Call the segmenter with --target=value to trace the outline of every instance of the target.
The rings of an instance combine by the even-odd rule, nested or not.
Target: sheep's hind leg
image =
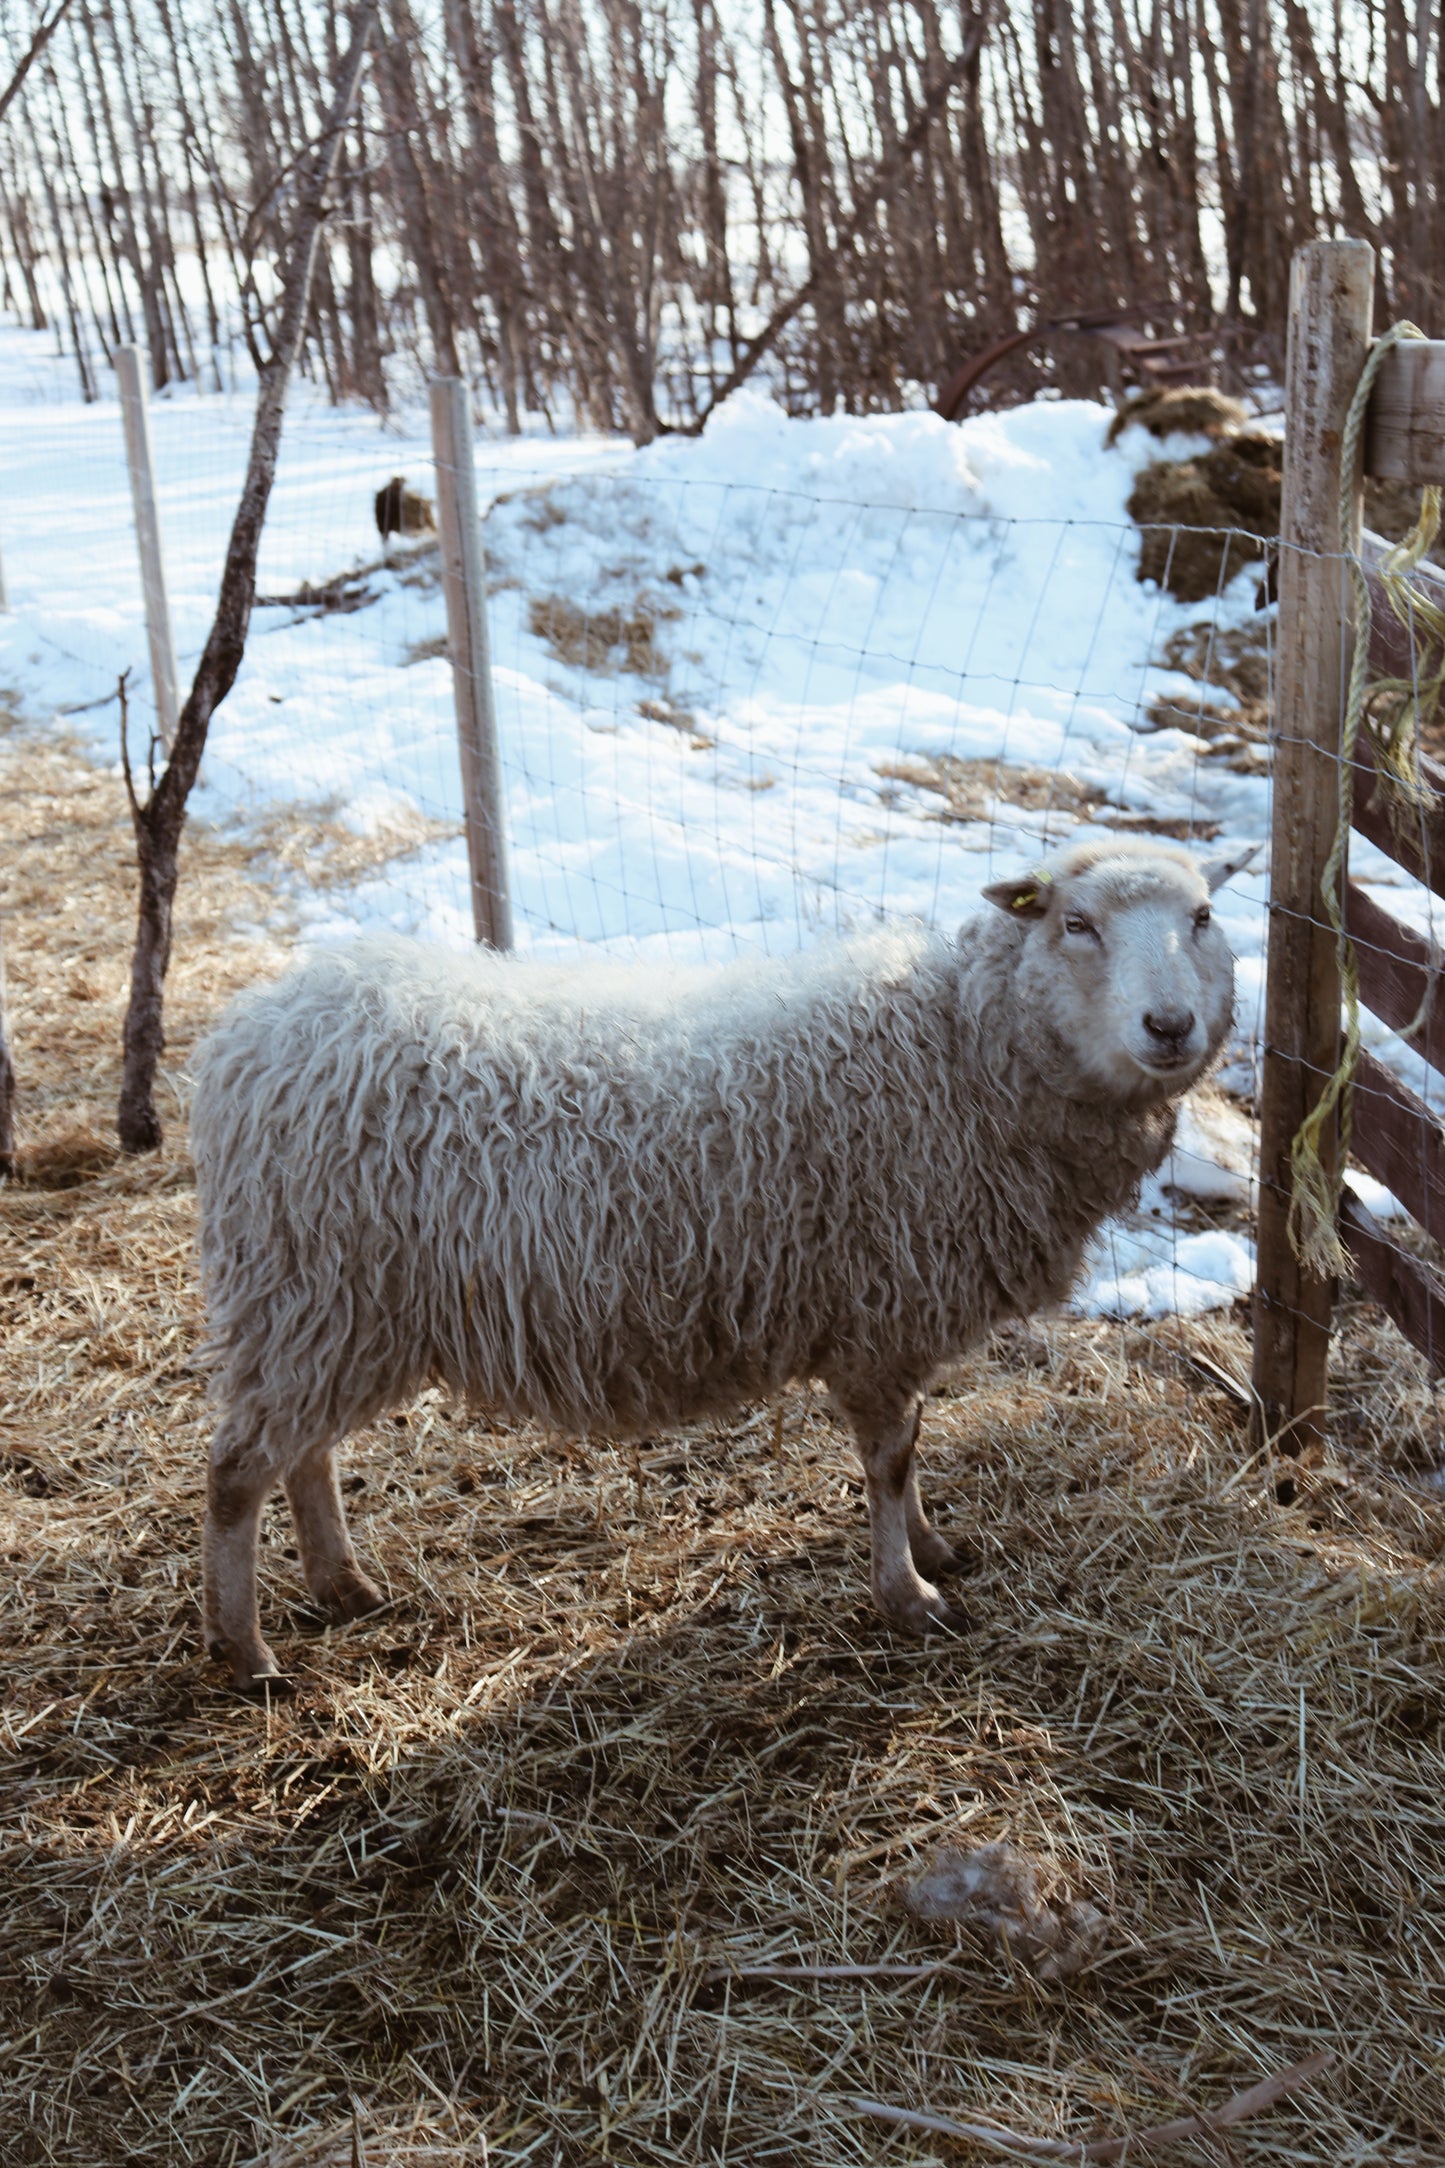
[[[280,1665],[260,1634],[257,1594],[257,1544],[261,1514],[277,1475],[273,1463],[247,1437],[233,1443],[223,1423],[211,1446],[203,1543],[204,1603],[204,1637],[210,1653],[230,1663],[233,1683],[242,1692],[255,1693],[263,1681],[281,1677]]]
[[[285,1489],[295,1525],[303,1572],[308,1588],[319,1604],[341,1620],[354,1620],[374,1611],[387,1601],[382,1590],[362,1572],[348,1533],[338,1485],[334,1448],[326,1446],[311,1450],[292,1465],[285,1476]]]
[[[916,1457],[912,1457],[904,1488],[904,1506],[908,1543],[913,1562],[921,1574],[928,1579],[958,1570],[963,1563],[960,1553],[932,1525],[923,1506],[920,1493]],[[920,1411],[916,1411],[913,1428],[914,1442],[916,1447]]]
[[[918,1494],[914,1455],[922,1403],[914,1397],[900,1410],[850,1411],[864,1467],[870,1518],[873,1596],[881,1612],[897,1627],[918,1634],[963,1623],[919,1567],[926,1559],[928,1572],[942,1572],[953,1559],[952,1549],[928,1525]],[[916,1544],[925,1552],[920,1561]]]

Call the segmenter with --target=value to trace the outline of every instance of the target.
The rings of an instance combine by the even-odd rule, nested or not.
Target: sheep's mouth
[[[1148,1055],[1138,1054],[1134,1057],[1139,1066],[1149,1074],[1164,1078],[1173,1078],[1200,1066],[1200,1055],[1192,1049],[1185,1049],[1176,1054],[1169,1054],[1162,1051]]]

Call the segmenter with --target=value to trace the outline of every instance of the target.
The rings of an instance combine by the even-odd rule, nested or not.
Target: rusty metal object
[[[1031,328],[1005,335],[963,362],[943,387],[934,403],[934,410],[947,420],[961,419],[969,394],[1000,359],[1032,342],[1056,333],[1102,339],[1145,383],[1162,385],[1190,381],[1197,377],[1199,348],[1217,334],[1197,333],[1161,339],[1152,338],[1138,328],[1138,319],[1153,312],[1143,308],[1084,311],[1043,321]]]

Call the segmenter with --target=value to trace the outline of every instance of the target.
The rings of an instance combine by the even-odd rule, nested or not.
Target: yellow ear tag
[[[1021,893],[1013,900],[1012,909],[1023,910],[1029,908],[1038,901],[1040,891],[1037,887]],[[1052,874],[1041,868],[1033,877],[1039,884],[1048,885],[1052,883]]]

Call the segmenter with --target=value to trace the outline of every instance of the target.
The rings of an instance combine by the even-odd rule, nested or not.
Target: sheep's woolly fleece
[[[1172,1104],[1107,1098],[1057,1025],[1074,984],[1038,930],[989,910],[951,941],[919,929],[890,930],[795,957],[704,971],[577,970],[386,943],[319,952],[295,972],[240,999],[197,1056],[192,1135],[203,1207],[202,1259],[224,1400],[234,1429],[277,1460],[337,1437],[438,1374],[495,1412],[615,1435],[693,1417],[813,1374],[827,1378],[847,1406],[911,1393],[1000,1319],[1061,1298],[1076,1275],[1085,1241],[1161,1161],[1174,1131]],[[1214,1038],[1229,1014],[1227,951],[1208,931]],[[1038,966],[1061,972],[1056,1005]],[[1189,872],[1189,910],[1205,891]]]
[[[1156,703],[1228,695],[1165,665],[1175,632],[1258,627],[1252,580],[1189,610],[1136,578],[1139,541],[1125,508],[1137,472],[1161,446],[1141,428],[1106,448],[1107,410],[1087,402],[1050,402],[949,426],[925,413],[799,421],[756,393],[728,401],[700,440],[507,439],[483,430],[477,445],[492,590],[489,605],[515,919],[524,950],[575,955],[579,944],[654,960],[730,957],[814,940],[880,912],[957,925],[986,881],[1028,863],[1079,817],[1093,828],[1148,824],[1230,850],[1267,832],[1267,780],[1181,728],[1151,728]],[[379,567],[374,493],[396,472],[431,492],[431,452],[420,412],[389,419],[333,410],[298,383],[285,431],[258,575],[262,597],[237,685],[215,718],[194,813],[218,824],[277,820],[279,807],[313,824],[314,844],[287,859],[297,908],[318,940],[385,928],[463,944],[471,938],[446,618],[434,562],[423,556]],[[133,720],[145,732],[147,651],[119,412],[114,400],[81,407],[50,340],[0,328],[0,449],[13,500],[28,506],[25,550],[8,549],[10,615],[0,617],[0,673],[36,713],[71,711],[107,762],[116,755],[114,687],[132,669]],[[183,674],[200,653],[247,450],[251,401],[242,389],[158,400],[152,418],[167,575]],[[1083,1307],[1102,1311],[1227,1306],[1253,1278],[1243,1218],[1211,1204],[1204,1216],[1173,1191],[1146,1189],[1146,1216],[1117,1231],[1080,1291]],[[1228,934],[1240,960],[1239,1042],[1225,1075],[1231,1089],[1249,1090],[1262,980],[1264,879],[1258,868],[1227,899]],[[977,772],[979,800],[966,820],[908,778],[945,759]],[[1219,1138],[1198,1132],[1174,1168],[1187,1198],[1218,1190]],[[1418,1060],[1371,1020],[1372,1047],[1417,1089],[1432,1087]],[[570,660],[547,635],[558,602],[589,617]],[[280,599],[318,592],[342,573],[353,578],[351,601],[331,614]],[[1038,804],[1020,802],[1024,769],[1059,780]],[[1378,854],[1358,853],[1353,869],[1367,883],[1393,878]],[[606,628],[646,624],[648,638],[608,647]],[[1242,1186],[1248,1140],[1229,1144],[1225,1169]]]

